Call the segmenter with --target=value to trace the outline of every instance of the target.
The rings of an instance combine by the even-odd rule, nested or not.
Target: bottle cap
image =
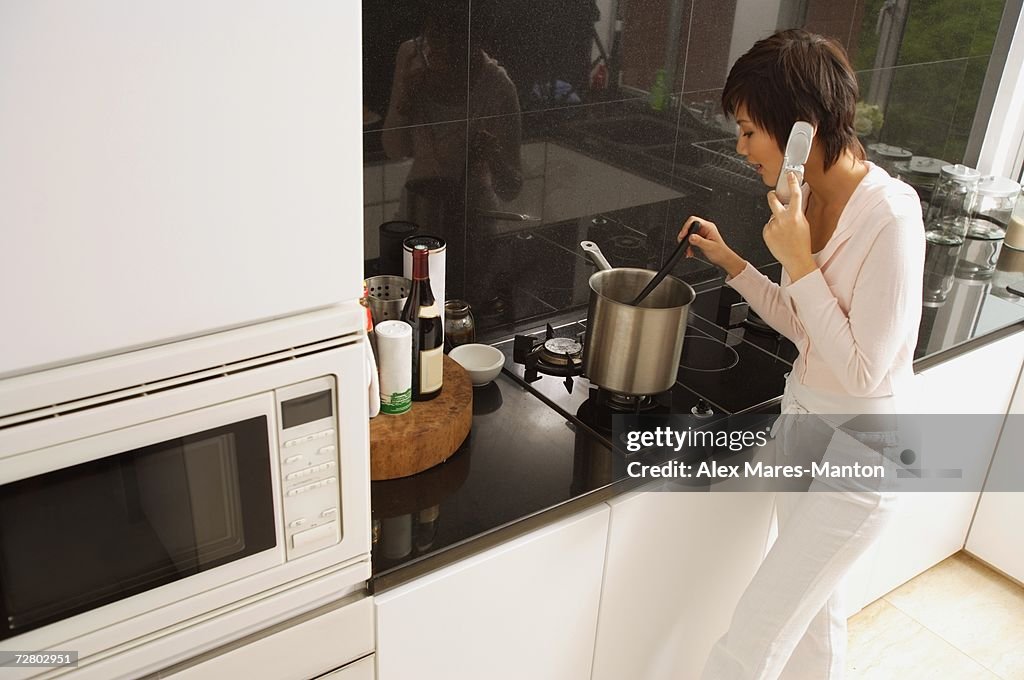
[[[418,234],[404,238],[403,245],[406,250],[411,251],[417,246],[421,245],[426,247],[430,251],[434,252],[446,249],[446,244],[444,240],[435,236],[423,234]]]

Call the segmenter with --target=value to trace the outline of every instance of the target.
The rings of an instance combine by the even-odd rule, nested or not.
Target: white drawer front
[[[183,670],[166,676],[175,680],[222,680],[226,678],[245,678],[249,680],[308,680],[336,669],[341,673],[353,668],[352,675],[339,675],[343,680],[373,678],[371,658],[369,676],[356,664],[342,668],[338,667],[372,652],[374,647],[373,599],[366,597],[353,603],[274,633]]]

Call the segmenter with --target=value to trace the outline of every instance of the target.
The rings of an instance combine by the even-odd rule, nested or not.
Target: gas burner
[[[565,378],[564,382],[567,392],[572,393],[574,377],[582,374],[583,366],[582,358],[583,346],[579,340],[567,337],[556,337],[553,328],[548,323],[543,341],[537,341],[534,337],[527,335],[515,335],[513,349],[513,362],[525,365],[524,379],[528,384],[539,380],[542,374]]]
[[[555,337],[545,340],[538,353],[538,361],[554,366],[565,366],[581,359],[583,349],[582,344],[572,339]]]
[[[672,412],[672,390],[656,395],[626,395],[613,392],[600,388],[591,388],[588,399],[578,408],[577,416],[580,420],[600,433],[607,435],[612,432],[612,419],[614,415],[668,414]]]
[[[612,410],[627,413],[638,413],[651,408],[654,404],[653,398],[649,395],[628,395],[602,390],[598,393],[603,396],[604,403]]]
[[[682,369],[703,372],[717,372],[731,369],[739,363],[739,354],[735,349],[713,338],[687,335],[684,341],[680,365]]]

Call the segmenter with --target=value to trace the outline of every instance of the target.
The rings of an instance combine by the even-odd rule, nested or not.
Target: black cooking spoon
[[[697,232],[701,226],[699,221],[694,221],[685,235],[680,241],[668,259],[635,299],[631,303],[632,306],[637,306],[662,282],[685,252],[691,235]]]

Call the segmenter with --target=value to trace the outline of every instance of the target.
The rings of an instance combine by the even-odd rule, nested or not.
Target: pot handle
[[[591,241],[582,241],[580,244],[581,248],[585,251],[598,270],[610,270],[612,267],[595,242]]]

